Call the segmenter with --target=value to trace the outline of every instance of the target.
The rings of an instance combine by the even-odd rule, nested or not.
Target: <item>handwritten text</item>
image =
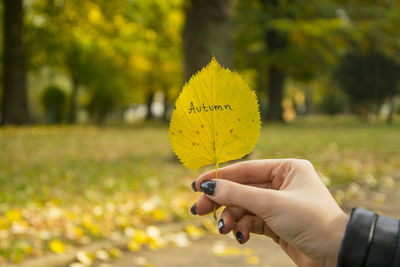
[[[188,109],[189,114],[194,113],[206,112],[221,111],[231,111],[232,109],[230,105],[229,104],[221,105],[207,105],[203,103],[199,106],[194,106],[193,102],[191,102],[190,104],[189,111]]]

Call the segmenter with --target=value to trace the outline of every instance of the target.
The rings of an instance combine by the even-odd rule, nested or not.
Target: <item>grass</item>
[[[0,130],[0,202],[15,205],[26,205],[33,201],[44,202],[55,199],[67,203],[78,198],[91,199],[91,192],[101,192],[102,197],[119,192],[142,190],[151,190],[155,188],[170,188],[181,184],[180,180],[192,179],[199,173],[186,170],[175,158],[168,142],[166,126],[153,125],[134,127],[101,127],[89,126],[61,127],[43,126],[19,128],[7,128]],[[368,172],[376,176],[389,175],[400,168],[400,126],[373,126],[346,119],[330,119],[325,117],[321,118],[304,119],[289,125],[264,125],[259,141],[250,158],[280,158],[291,157],[308,159],[315,164],[318,171],[331,178],[334,184],[340,184],[349,180],[357,179]]]
[[[0,244],[0,257],[18,262],[26,255],[40,256],[42,251],[51,249],[51,240],[60,239],[69,244],[81,244],[98,238],[109,237],[115,229],[122,231],[128,227],[138,227],[153,223],[184,219],[189,216],[188,210],[197,196],[190,191],[190,183],[200,173],[213,167],[206,167],[196,171],[186,170],[175,158],[168,142],[167,125],[143,125],[134,127],[54,126],[10,127],[0,129],[0,232],[3,240]],[[389,176],[395,180],[400,179],[400,125],[367,125],[350,118],[307,117],[290,124],[264,124],[259,141],[249,159],[294,157],[309,159],[333,189],[355,182],[376,187]],[[35,230],[20,233],[13,230],[16,223]],[[65,226],[66,221],[78,229],[80,234],[71,234]],[[54,222],[47,217],[57,208],[58,212]],[[42,238],[44,231],[51,232],[50,237]],[[112,220],[106,220],[109,207]],[[37,221],[43,222],[37,227]]]

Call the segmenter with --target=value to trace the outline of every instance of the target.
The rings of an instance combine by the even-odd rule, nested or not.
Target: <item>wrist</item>
[[[323,266],[330,267],[337,267],[338,257],[343,239],[345,235],[347,224],[348,226],[349,218],[350,218],[346,213],[342,212],[341,213],[333,222],[334,227],[329,227],[332,229],[331,232],[330,244],[325,261],[323,265]]]

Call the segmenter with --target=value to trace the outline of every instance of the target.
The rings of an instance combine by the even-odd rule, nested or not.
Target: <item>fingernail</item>
[[[203,192],[208,195],[214,195],[214,191],[216,186],[216,181],[210,180],[209,180],[201,183],[200,187],[202,192]]]
[[[194,203],[192,207],[191,206],[190,210],[193,215],[197,215],[196,209],[197,205],[197,201],[196,203]]]
[[[195,184],[195,180],[191,185],[192,188],[194,192],[195,192],[199,191],[197,190]]]
[[[223,234],[222,233],[222,229],[224,225],[224,223],[223,219],[220,219],[218,222],[218,229],[219,233]]]
[[[242,244],[243,240],[243,234],[240,232],[236,232],[236,238],[239,243]]]

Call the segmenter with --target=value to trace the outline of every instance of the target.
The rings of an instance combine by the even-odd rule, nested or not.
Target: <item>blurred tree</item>
[[[325,92],[322,97],[321,107],[321,111],[327,114],[332,115],[343,113],[348,105],[348,101],[347,97],[343,92],[338,89],[330,89]]]
[[[346,49],[346,44],[340,34],[346,27],[345,20],[337,16],[337,3],[328,0],[322,1],[303,1],[251,0],[249,1],[238,1],[235,10],[235,61],[242,70],[255,69],[257,73],[258,90],[261,97],[261,103],[263,97],[268,99],[267,109],[263,106],[263,117],[272,120],[282,120],[282,108],[283,92],[286,78],[290,77],[298,81],[307,82],[328,71],[338,58]],[[306,99],[311,99],[309,91]]]
[[[41,97],[41,102],[45,110],[47,119],[49,123],[59,123],[64,121],[66,112],[67,97],[65,92],[57,86],[51,85],[44,90]]]
[[[361,114],[364,118],[367,118],[381,106],[385,99],[393,97],[397,93],[399,80],[400,68],[399,64],[394,59],[376,51],[372,50],[365,54],[358,52],[348,53],[342,60],[336,74],[337,79],[340,86],[349,96],[355,108],[357,113]]]
[[[31,6],[29,20],[31,28],[30,41],[33,45],[31,63],[32,69],[37,69],[42,66],[50,66],[68,74],[71,81],[71,86],[69,106],[69,122],[75,122],[77,108],[86,108],[92,120],[99,123],[105,120],[108,115],[117,110],[119,114],[133,102],[139,102],[146,103],[146,99],[150,97],[157,91],[164,91],[167,99],[173,99],[177,93],[175,89],[181,81],[181,60],[180,49],[181,40],[180,33],[182,22],[181,0],[166,1],[150,0],[139,0],[134,2],[123,0],[110,1],[102,0],[84,1],[72,0],[67,2],[51,0],[38,0]]]
[[[27,100],[26,80],[25,57],[23,38],[23,20],[24,16],[22,0],[4,0],[4,50],[3,55],[4,59],[3,64],[3,92],[1,124],[23,124],[29,122],[29,116]]]
[[[162,117],[164,121],[168,121],[168,114],[169,102],[175,99],[178,92],[177,88],[181,86],[182,82],[182,66],[181,62],[182,56],[182,40],[181,33],[183,25],[183,13],[182,9],[183,1],[179,0],[167,1],[162,2],[155,0],[150,1],[138,1],[135,5],[135,11],[138,20],[140,20],[145,34],[143,34],[142,44],[137,46],[138,54],[135,55],[136,68],[140,69],[141,74],[138,81],[143,88],[145,101],[147,108],[146,120],[153,119],[152,106],[156,92],[162,92],[164,96],[164,108]]]
[[[186,20],[183,32],[183,42],[185,73],[185,80],[188,81],[192,75],[204,66],[211,60],[211,56],[214,55],[221,65],[229,68],[233,68],[233,57],[231,29],[232,4],[232,0],[188,0],[187,5],[185,9],[186,13]]]
[[[342,60],[340,66],[345,66],[350,69],[350,65],[358,63],[369,64],[379,64],[377,65],[364,65],[352,70],[357,73],[364,72],[365,75],[372,74],[377,75],[374,77],[363,77],[358,86],[364,86],[365,94],[361,96],[359,101],[355,100],[357,92],[361,88],[345,89],[351,96],[353,103],[357,103],[357,111],[362,112],[364,117],[368,116],[372,111],[378,111],[378,107],[385,101],[389,105],[389,110],[387,120],[389,124],[392,120],[395,107],[395,102],[396,94],[399,94],[399,87],[396,83],[396,78],[400,73],[400,33],[398,30],[400,23],[400,2],[396,1],[379,1],[365,0],[361,6],[357,1],[348,1],[341,9],[341,15],[346,18],[351,27],[345,36],[347,41],[351,46],[349,51]],[[340,82],[343,88],[345,87],[344,83],[350,83],[351,77],[346,78],[342,77]],[[339,70],[336,74],[343,76],[348,76]],[[378,70],[379,66],[384,69]]]
[[[270,64],[268,68],[268,96],[269,102],[266,117],[269,120],[282,121],[283,119],[282,109],[283,91],[286,72],[278,66],[274,64]],[[274,28],[267,28],[265,32],[265,40],[268,54],[278,53],[285,50],[287,48],[288,42],[287,33],[278,30]],[[279,8],[279,0],[261,0],[264,6],[264,10],[271,10]]]

